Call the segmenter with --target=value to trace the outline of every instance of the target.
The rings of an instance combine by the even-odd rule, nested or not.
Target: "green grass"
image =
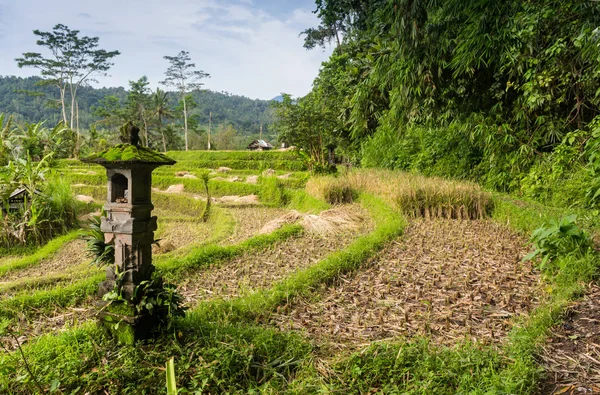
[[[7,299],[0,300],[0,319],[13,319],[19,316],[29,316],[42,313],[50,313],[56,308],[63,308],[69,306],[75,306],[96,293],[99,284],[105,277],[105,273],[99,273],[83,280],[78,281],[63,287],[56,287],[52,289],[43,291],[37,291],[33,293],[26,291]]]
[[[505,344],[499,347],[463,341],[452,347],[436,346],[424,338],[400,339],[394,342],[376,342],[357,353],[338,356],[325,376],[314,358],[321,353],[299,335],[270,329],[257,323],[266,324],[270,315],[280,306],[298,297],[312,297],[323,285],[332,283],[340,274],[360,270],[366,261],[403,232],[406,222],[403,216],[391,206],[395,190],[389,189],[377,197],[363,193],[358,200],[369,212],[375,224],[374,231],[358,238],[347,247],[328,256],[310,267],[298,271],[270,287],[237,299],[204,301],[176,323],[177,340],[167,336],[133,347],[116,347],[95,326],[86,324],[56,336],[50,334],[25,345],[24,351],[30,358],[36,374],[46,389],[58,381],[61,390],[68,393],[77,389],[94,392],[125,393],[164,393],[165,380],[162,368],[169,357],[175,356],[177,384],[185,393],[279,393],[302,394],[334,393],[473,394],[536,394],[544,374],[537,362],[537,354],[553,326],[560,322],[564,308],[584,290],[584,284],[597,277],[597,255],[589,254],[581,258],[563,256],[555,263],[559,270],[545,277],[548,293],[541,305],[527,317],[517,320]],[[222,247],[211,245],[197,247],[184,257],[166,256],[156,259],[157,271],[175,282],[192,272],[222,263],[249,250],[258,251],[302,232],[298,226],[287,226],[272,234],[255,237],[237,245]],[[33,307],[42,311],[78,303],[92,293],[102,274],[72,284],[27,295],[24,291],[11,299],[0,301],[0,318],[11,319]],[[527,234],[551,218],[566,212],[495,194],[493,220]],[[0,392],[31,393],[30,380],[16,354],[0,355]],[[289,195],[288,207],[316,213],[330,206],[302,191],[286,191]],[[373,182],[362,180],[373,190],[378,187]],[[185,158],[192,157],[193,153],[184,153]]]
[[[293,190],[288,192],[289,196],[289,203],[287,208],[296,210],[302,212],[317,214],[332,207],[329,204],[308,194],[305,190]]]
[[[30,293],[52,288],[64,283],[70,283],[74,281],[90,275],[90,270],[83,267],[75,272],[70,272],[47,275],[43,277],[39,277],[25,278],[6,283],[0,285],[0,294],[5,295],[26,292]]]
[[[286,161],[302,161],[302,160],[298,153],[293,151],[186,151],[169,151],[166,155],[178,161],[208,160],[213,161],[240,160],[253,161],[277,160]]]
[[[63,393],[96,393],[153,394],[165,393],[165,376],[162,368],[169,357],[175,357],[177,387],[184,393],[247,393],[250,388],[259,389],[264,383],[277,381],[282,385],[291,379],[301,363],[309,357],[312,347],[299,336],[247,325],[237,326],[213,324],[186,318],[179,326],[177,340],[168,335],[147,344],[132,346],[119,346],[107,339],[102,331],[94,324],[88,323],[60,334],[43,336],[23,347],[34,374],[45,390],[49,390],[53,384],[59,387]],[[0,355],[0,393],[27,394],[36,392],[17,354]]]
[[[550,328],[561,321],[564,309],[582,293],[585,284],[598,276],[598,258],[596,254],[590,254],[579,259],[574,256],[561,257],[556,264],[560,269],[556,274],[546,278],[550,291],[543,304],[530,314],[528,318],[517,320],[504,346],[500,348],[467,342],[457,344],[453,347],[441,347],[430,344],[426,339],[411,339],[395,342],[377,342],[360,352],[341,358],[331,366],[333,372],[325,378],[312,366],[308,366],[286,390],[290,394],[353,393],[452,394],[537,394],[544,374],[537,362],[537,354],[550,332]],[[556,209],[524,204],[498,196],[495,206],[494,220],[510,226],[519,231],[528,232],[538,227],[557,213]]]
[[[187,256],[183,257],[168,255],[155,259],[157,273],[172,281],[182,277],[188,273],[221,263],[245,252],[263,249],[287,238],[300,234],[301,227],[294,225],[290,225],[270,234],[257,236],[236,245],[230,246],[202,245],[191,249]],[[33,293],[28,290],[21,292],[10,298],[0,300],[0,318],[13,319],[19,316],[32,316],[44,312],[50,312],[57,308],[63,308],[80,303],[96,293],[98,284],[104,279],[104,273],[99,273],[87,278],[75,281],[65,286],[57,286],[49,290],[37,290]]]

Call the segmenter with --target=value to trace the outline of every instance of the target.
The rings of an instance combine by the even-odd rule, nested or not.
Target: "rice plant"
[[[355,170],[339,177],[322,177],[310,179],[307,185],[307,191],[314,196],[324,199],[332,203],[339,203],[348,202],[351,196],[358,191],[363,191],[380,196],[396,206],[406,215],[412,217],[462,219],[481,219],[490,215],[493,209],[493,201],[490,195],[474,183],[454,181],[433,177],[425,177],[417,174],[384,170],[373,170]]]

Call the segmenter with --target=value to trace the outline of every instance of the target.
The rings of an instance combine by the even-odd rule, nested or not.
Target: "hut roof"
[[[254,140],[249,144],[248,148],[267,148],[272,149],[273,147],[272,145],[264,140]]]
[[[144,164],[167,165],[172,165],[177,162],[165,155],[163,155],[148,148],[130,144],[120,144],[98,153],[93,154],[81,160],[84,162],[91,163],[95,163],[103,165],[114,164]]]

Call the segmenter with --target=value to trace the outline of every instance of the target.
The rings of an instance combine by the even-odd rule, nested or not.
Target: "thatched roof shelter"
[[[254,140],[248,145],[247,149],[250,150],[257,150],[259,151],[264,150],[268,150],[273,149],[273,146],[269,143],[264,140]]]

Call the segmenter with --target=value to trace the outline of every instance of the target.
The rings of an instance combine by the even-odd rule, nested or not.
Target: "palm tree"
[[[168,93],[157,88],[155,92],[153,93],[151,98],[152,112],[152,116],[155,118],[158,130],[162,136],[163,146],[163,151],[166,152],[167,151],[166,144],[166,140],[165,135],[162,128],[164,119],[172,119],[174,115],[169,105]]]

